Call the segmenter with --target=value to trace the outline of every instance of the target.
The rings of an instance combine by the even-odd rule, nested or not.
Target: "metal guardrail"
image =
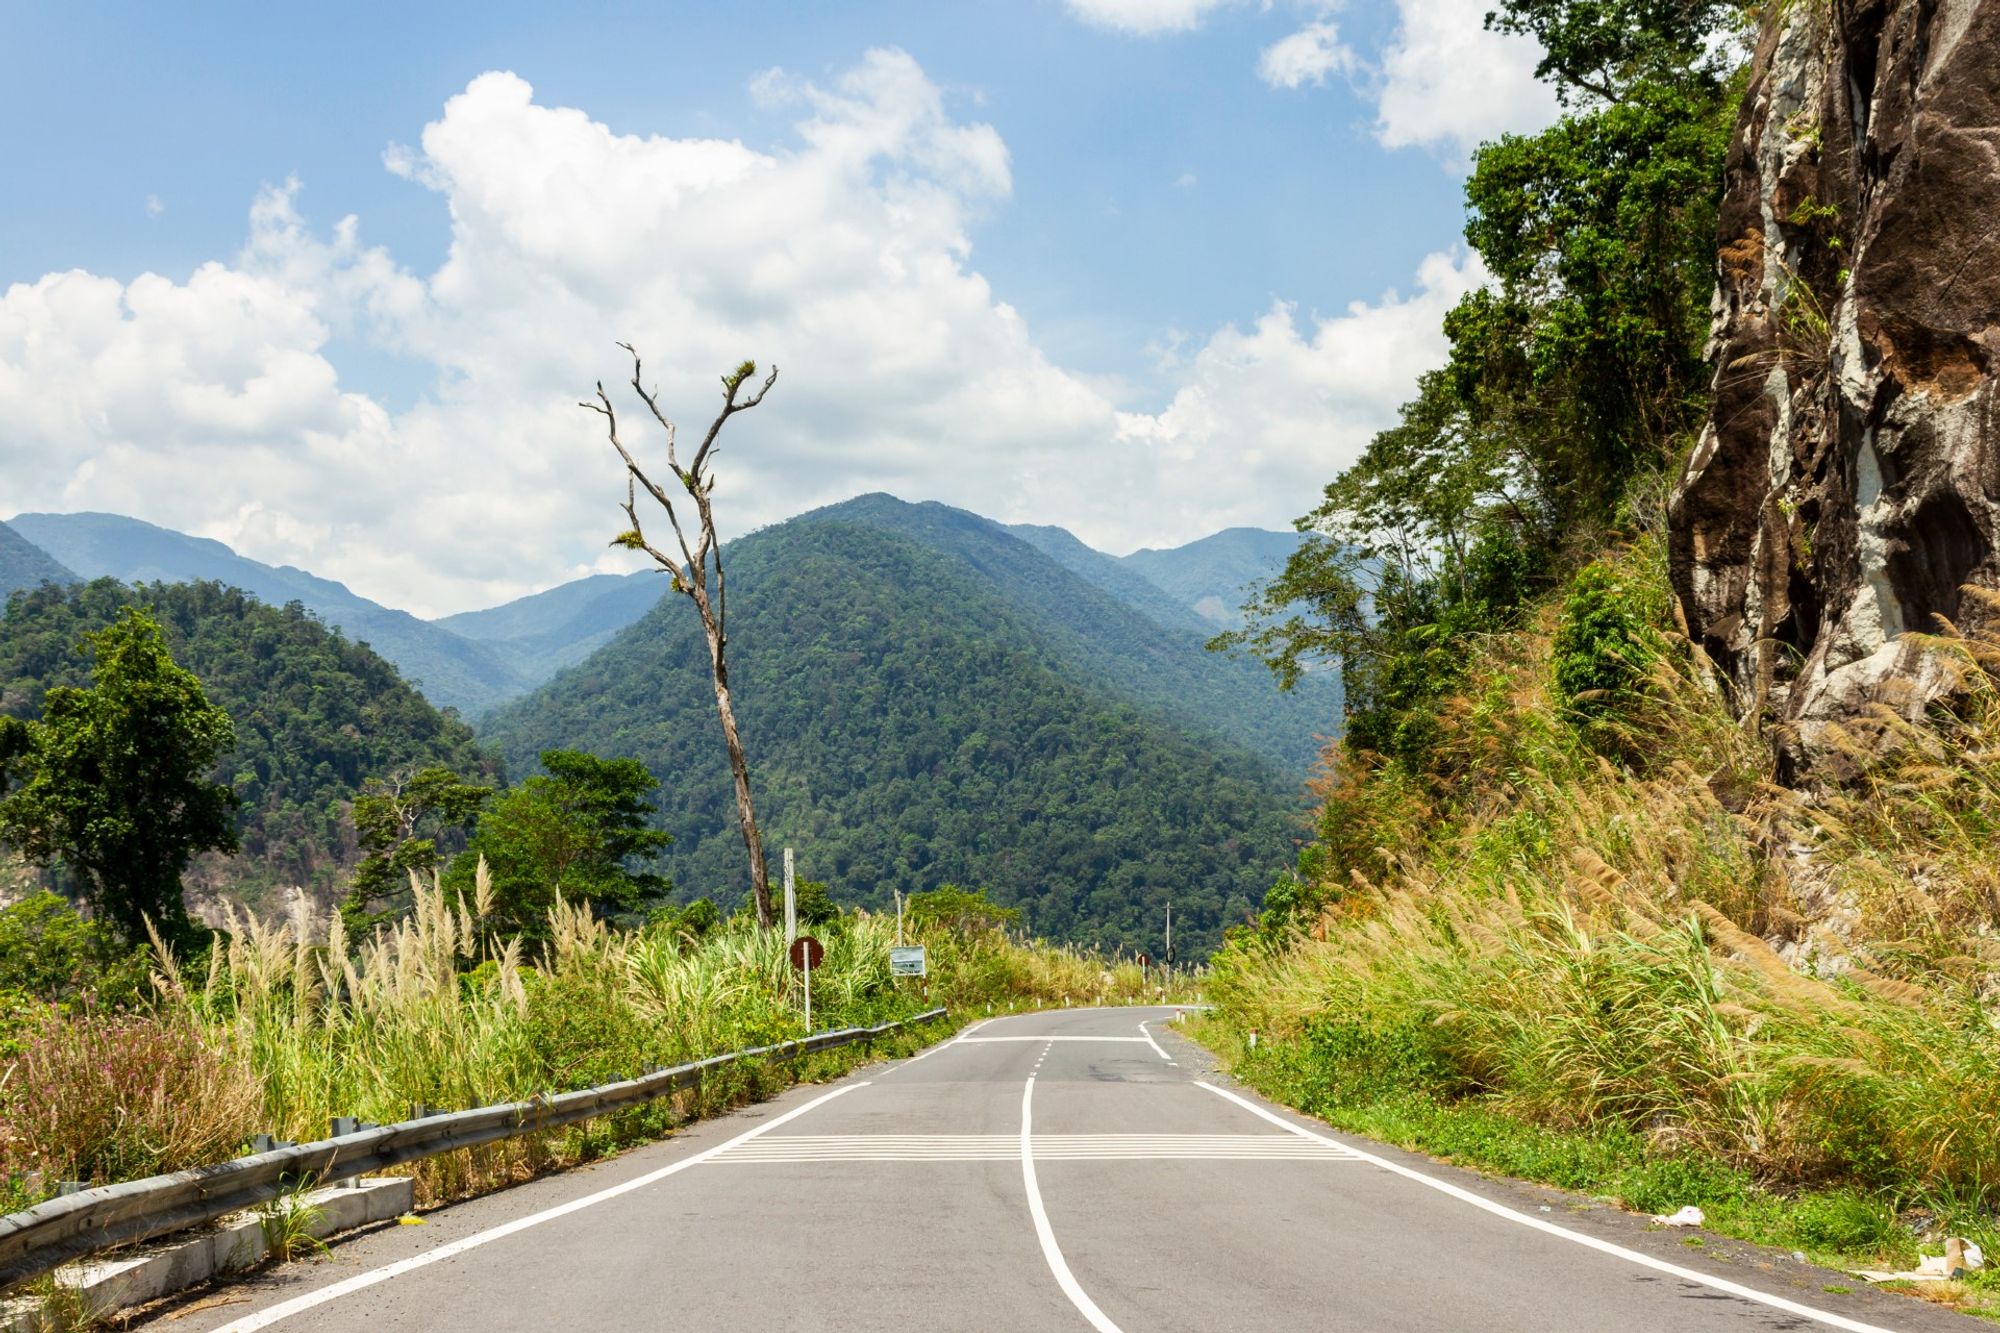
[[[792,1041],[734,1052],[655,1071],[638,1078],[550,1096],[390,1124],[316,1142],[278,1148],[208,1167],[94,1188],[52,1199],[0,1219],[0,1290],[88,1255],[193,1227],[271,1199],[307,1183],[318,1185],[363,1175],[438,1154],[575,1123],[646,1102],[696,1084],[706,1072],[754,1058],[790,1059],[871,1039],[944,1016],[942,1007],[874,1027],[835,1030]]]

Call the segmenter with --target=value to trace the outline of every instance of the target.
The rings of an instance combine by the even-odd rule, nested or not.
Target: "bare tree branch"
[[[658,391],[645,388],[641,355],[630,343],[618,343],[632,358],[631,387],[663,431],[667,466],[693,506],[697,534],[692,544],[669,491],[650,477],[620,437],[615,409],[600,380],[596,386],[596,400],[578,404],[604,417],[609,440],[626,468],[627,494],[621,507],[630,525],[612,544],[643,552],[671,577],[673,590],[688,597],[697,610],[710,651],[711,677],[735,783],[739,820],[750,866],[752,885],[760,927],[769,928],[773,921],[768,872],[749,785],[748,768],[733,707],[727,667],[726,588],[722,555],[711,504],[716,478],[709,470],[724,426],[732,416],[760,405],[779,375],[775,365],[752,395],[741,397],[742,386],[757,372],[754,362],[746,361],[722,378],[724,402],[689,463],[683,468],[677,453],[677,427],[659,403]],[[636,500],[641,488],[665,513],[681,553],[677,560],[648,539]],[[709,572],[712,559],[714,574],[712,597]]]

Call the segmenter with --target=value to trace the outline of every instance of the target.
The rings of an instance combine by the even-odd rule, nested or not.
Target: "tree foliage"
[[[376,653],[337,634],[296,604],[277,608],[219,583],[158,584],[132,589],[110,579],[65,588],[43,587],[13,597],[0,624],[0,713],[26,720],[41,716],[43,696],[50,687],[85,683],[90,665],[79,647],[83,634],[112,624],[126,606],[147,605],[159,621],[175,659],[198,677],[209,698],[231,716],[237,741],[209,775],[234,786],[240,799],[234,822],[242,853],[221,866],[204,859],[191,877],[254,903],[270,888],[297,884],[331,894],[361,855],[347,809],[368,778],[408,774],[437,763],[489,786],[500,772],[461,721],[434,707]]]
[[[425,878],[443,866],[451,854],[463,848],[468,827],[494,793],[495,787],[468,782],[450,768],[435,764],[407,774],[367,778],[352,804],[352,817],[357,841],[362,852],[340,909],[350,929],[361,930],[402,913],[409,905],[411,876]]]
[[[1705,0],[1506,0],[1488,26],[1535,37],[1546,53],[1539,73],[1562,89],[1570,110],[1549,129],[1483,144],[1466,185],[1467,239],[1493,277],[1446,316],[1450,360],[1326,492],[1299,527],[1311,535],[1281,574],[1255,593],[1247,629],[1217,641],[1261,656],[1287,685],[1314,668],[1337,666],[1344,680],[1349,763],[1370,755],[1422,776],[1437,744],[1439,703],[1457,686],[1474,639],[1513,628],[1528,601],[1547,591],[1618,523],[1631,487],[1667,468],[1706,410],[1705,338],[1722,165],[1734,106],[1716,37],[1734,11]]]
[[[1170,895],[1191,956],[1215,945],[1222,926],[1248,918],[1273,874],[1293,856],[1296,789],[1288,775],[1222,740],[1190,736],[1069,673],[1031,620],[950,558],[871,526],[825,521],[772,528],[732,545],[731,583],[743,593],[732,618],[732,675],[745,728],[758,739],[758,806],[772,844],[799,848],[802,872],[826,883],[839,901],[887,911],[894,891],[924,892],[948,883],[980,885],[1042,935],[1157,952],[1162,903]],[[663,867],[684,895],[705,895],[732,909],[749,891],[736,836],[731,781],[704,680],[705,643],[692,620],[668,605],[629,629],[590,660],[487,721],[487,734],[518,765],[553,746],[634,756],[663,779],[658,824],[676,836]]]
[[[93,661],[90,687],[57,686],[46,693],[38,721],[7,721],[5,797],[0,799],[0,839],[37,865],[61,864],[95,911],[130,944],[144,940],[149,923],[170,939],[185,935],[190,928],[180,878],[190,858],[203,850],[234,851],[234,791],[209,777],[216,762],[236,744],[228,713],[210,703],[198,678],[174,663],[160,625],[143,611],[127,607],[113,625],[84,637],[84,651]]]
[[[481,818],[466,850],[453,861],[447,887],[470,887],[481,859],[489,869],[493,905],[487,923],[499,932],[536,940],[546,931],[548,909],[559,899],[569,902],[589,901],[605,912],[628,911],[665,897],[673,887],[665,877],[643,867],[673,843],[670,835],[649,825],[658,808],[646,798],[660,785],[638,759],[605,759],[580,751],[550,748],[538,756],[543,770],[500,795]]]

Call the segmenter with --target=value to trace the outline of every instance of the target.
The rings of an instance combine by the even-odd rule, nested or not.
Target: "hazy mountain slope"
[[[669,586],[661,573],[644,571],[627,575],[597,575],[578,580],[492,608],[444,617],[432,623],[482,645],[506,662],[527,685],[539,684],[561,668],[582,660],[652,608]]]
[[[76,581],[76,574],[8,525],[0,522],[0,606],[15,591],[34,588],[46,582],[64,584]]]
[[[927,547],[911,536],[821,513],[730,544],[732,677],[771,848],[796,846],[803,875],[828,881],[842,898],[886,906],[891,889],[926,890],[948,881],[979,885],[1026,909],[1036,931],[1156,950],[1160,909],[1170,896],[1190,950],[1214,944],[1223,925],[1242,920],[1292,853],[1297,782],[1247,751],[1207,737],[1194,739],[1088,682],[993,574],[1014,558],[1087,588],[1028,547],[973,516],[933,505],[915,526],[957,531],[983,524],[985,568]],[[562,745],[642,758],[662,780],[662,824],[678,838],[668,865],[682,892],[741,902],[748,883],[699,629],[688,607],[670,599],[580,665],[489,718],[482,731],[522,773],[541,749]]]
[[[1213,634],[1213,626],[1197,612],[1118,559],[1089,546],[1065,529],[1053,525],[1003,525],[1007,532],[1041,551],[1066,569],[1165,626],[1193,633]]]
[[[239,858],[204,858],[197,881],[254,902],[269,888],[301,884],[328,892],[355,857],[346,805],[363,780],[441,761],[470,774],[497,772],[465,724],[441,712],[400,678],[394,666],[369,648],[350,642],[295,606],[276,607],[214,582],[129,588],[110,580],[28,591],[12,604],[0,624],[0,711],[35,717],[48,686],[88,684],[89,664],[76,649],[82,633],[108,625],[126,604],[148,605],[163,624],[175,659],[201,679],[210,699],[231,714],[238,744],[216,773],[234,784],[242,801],[237,828],[244,848]]]
[[[1024,624],[1054,652],[1054,659],[1083,683],[1157,713],[1185,730],[1213,735],[1245,746],[1302,776],[1318,756],[1324,736],[1338,731],[1341,717],[1339,686],[1330,673],[1307,679],[1291,694],[1278,691],[1267,669],[1253,661],[1206,651],[1207,630],[1171,627],[1076,574],[1000,524],[939,503],[911,504],[876,493],[801,516],[792,523],[856,522],[904,535],[960,562],[1024,617]]]
[[[1233,628],[1241,623],[1240,610],[1251,584],[1276,576],[1303,538],[1298,533],[1234,527],[1176,548],[1138,550],[1120,562],[1184,605],[1193,609],[1214,628]]]
[[[194,537],[123,516],[97,513],[57,514],[28,513],[9,521],[22,535],[85,578],[109,577],[128,583],[214,581],[238,588],[277,608],[295,600],[353,641],[366,643],[390,661],[432,701],[473,716],[526,688],[515,672],[490,649],[413,616],[360,597],[341,584],[291,567],[274,567],[240,556],[220,542]]]

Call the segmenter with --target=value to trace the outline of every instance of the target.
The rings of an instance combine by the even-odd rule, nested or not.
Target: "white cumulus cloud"
[[[1268,47],[1261,54],[1258,70],[1260,77],[1273,87],[1295,89],[1306,83],[1323,84],[1328,74],[1350,72],[1358,65],[1354,53],[1340,42],[1337,26],[1325,19],[1311,23]]]
[[[1194,30],[1212,12],[1228,4],[1231,0],[1066,0],[1068,8],[1078,17],[1096,26],[1141,35],[1149,35]]]
[[[1479,272],[1446,256],[1426,261],[1414,289],[1321,318],[1280,302],[1247,329],[1223,328],[1178,361],[1179,386],[1158,413],[1133,412],[1044,354],[1025,321],[972,265],[971,228],[1013,188],[1008,149],[991,126],[960,119],[908,54],[877,50],[826,86],[776,73],[759,78],[760,93],[798,108],[793,139],[767,151],[732,140],[621,133],[579,109],[546,105],[514,74],[480,75],[386,165],[435,193],[452,226],[446,259],[426,274],[365,243],[356,218],[314,226],[295,181],[262,192],[242,249],[179,280],[149,273],[127,282],[73,270],[0,291],[0,511],[106,509],[217,538],[256,558],[314,569],[381,601],[431,614],[485,605],[595,569],[632,567],[607,549],[623,487],[599,419],[576,406],[599,378],[617,395],[630,366],[615,340],[636,343],[667,408],[694,429],[714,413],[717,374],[748,356],[784,368],[767,402],[732,423],[724,445],[717,510],[734,533],[870,489],[955,503],[1004,520],[1062,523],[1107,550],[1182,541],[1228,523],[1282,523],[1301,510],[1443,355],[1440,317]],[[415,364],[435,378],[414,404],[397,411],[342,381],[340,349],[351,343]],[[644,452],[656,446],[625,395],[628,437]]]
[[[1379,62],[1377,138],[1387,147],[1423,146],[1463,161],[1479,143],[1509,132],[1530,132],[1554,122],[1559,110],[1552,88],[1536,80],[1533,72],[1542,52],[1531,38],[1486,31],[1483,20],[1492,0],[1398,0],[1399,27]]]

